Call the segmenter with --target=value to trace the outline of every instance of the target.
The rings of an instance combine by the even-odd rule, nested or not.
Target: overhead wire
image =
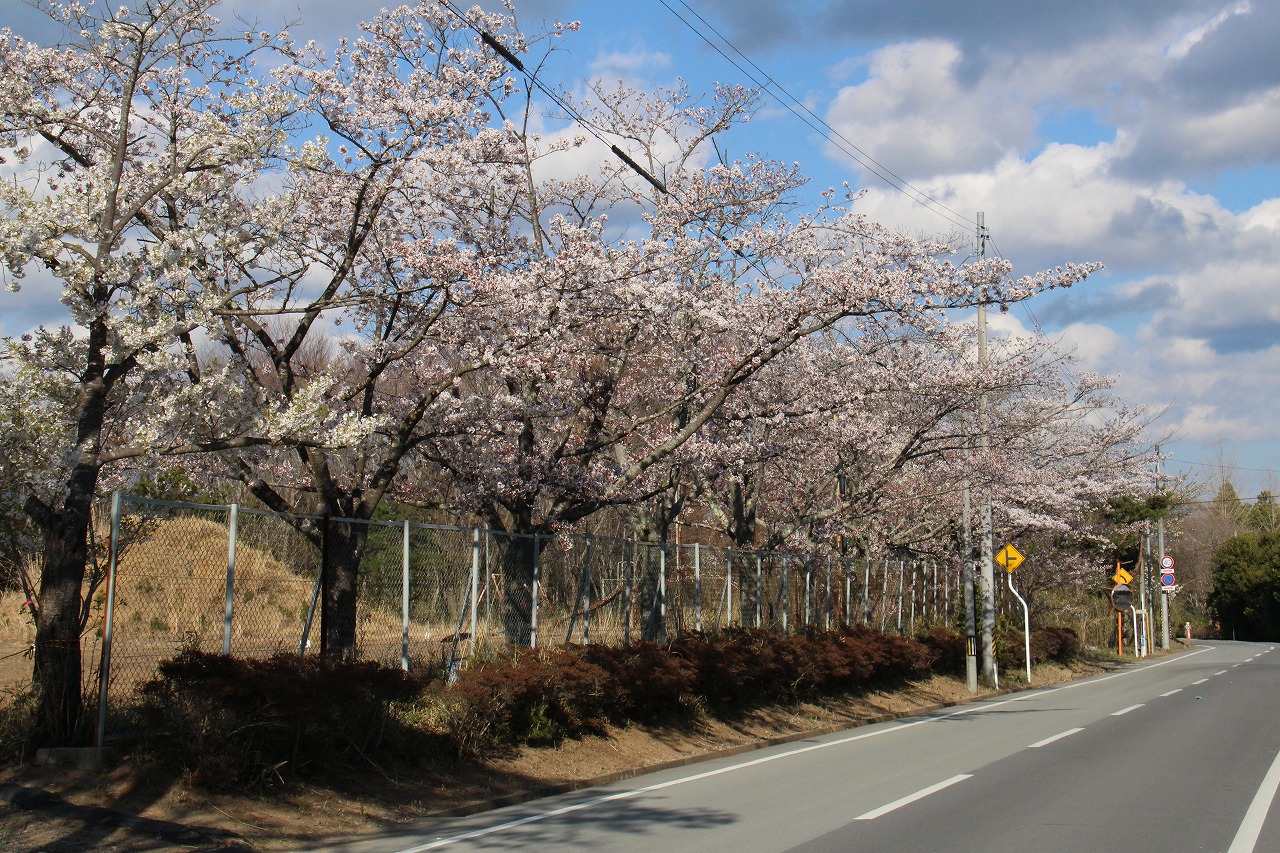
[[[467,27],[477,34],[480,40],[529,80],[530,84],[537,88],[576,123],[598,141],[609,147],[613,154],[663,195],[668,195],[669,191],[664,182],[645,169],[616,144],[611,141],[558,93],[543,83],[536,74],[526,68],[520,59],[494,36],[477,26],[450,0],[442,0],[442,5]]]
[[[676,1],[753,70],[748,70],[674,8],[667,0],[658,0],[673,15],[763,92],[767,93],[784,108],[807,126],[891,187],[947,221],[952,225],[972,233],[975,226],[961,214],[919,189],[868,154],[792,94],[720,32],[684,0]]]

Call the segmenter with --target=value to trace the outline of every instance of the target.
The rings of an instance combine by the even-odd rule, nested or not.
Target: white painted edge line
[[[1041,748],[1069,736],[1084,730],[1083,728],[1073,728],[1032,744],[1027,748]]]
[[[1000,706],[1100,683],[1167,665],[1201,653],[1216,650],[1214,646],[1205,646],[1193,652],[1146,666],[1052,688],[1023,694],[1007,699],[994,702],[979,702],[950,713],[921,718],[905,723],[830,741],[826,741],[772,754],[748,761],[647,786],[614,793],[502,823],[478,829],[400,850],[395,853],[421,853],[566,814],[672,787],[709,778],[809,752],[830,748],[964,715],[987,711]]]
[[[1146,703],[1140,703],[1135,705],[1134,705],[1112,713],[1111,716],[1120,716],[1142,707]]]
[[[1280,753],[1278,753],[1263,780],[1252,801],[1227,853],[1252,853],[1277,790],[1280,786]]]
[[[1207,682],[1210,679],[1205,678],[1192,682],[1192,686],[1197,686]]]
[[[966,779],[971,778],[972,774],[960,774],[943,781],[859,816],[854,820],[873,820],[883,815],[921,799]]]
[[[1160,695],[1160,698],[1165,698],[1173,695],[1177,693],[1181,692],[1182,688],[1176,688]]]

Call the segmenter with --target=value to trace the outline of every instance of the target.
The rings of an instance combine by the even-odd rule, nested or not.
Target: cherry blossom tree
[[[164,454],[211,450],[268,441],[288,407],[271,410],[229,370],[206,369],[195,356],[200,329],[209,328],[257,282],[245,282],[235,270],[256,250],[244,232],[249,213],[243,191],[282,149],[292,100],[282,90],[255,79],[254,55],[287,45],[269,32],[224,36],[206,1],[163,0],[136,12],[123,8],[99,18],[79,4],[48,3],[45,10],[66,29],[70,41],[63,47],[41,47],[0,31],[0,149],[18,176],[0,187],[0,241],[6,285],[13,291],[34,268],[59,280],[72,326],[36,332],[5,345],[4,412],[4,456],[22,469],[5,472],[17,487],[5,497],[20,500],[43,537],[43,564],[36,610],[35,679],[41,740],[60,745],[82,739],[80,638],[90,507],[105,474]]]

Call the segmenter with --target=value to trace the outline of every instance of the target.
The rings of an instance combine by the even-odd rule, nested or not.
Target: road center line
[[[1197,686],[1207,682],[1210,679],[1205,678],[1194,682],[1192,682],[1192,686]]]
[[[1120,716],[1142,707],[1144,703],[1140,703],[1135,705],[1134,705],[1112,713],[1111,716]]]
[[[1214,672],[1214,676],[1219,676],[1223,674],[1225,674],[1229,671],[1224,669],[1215,673]]]
[[[883,815],[921,799],[966,779],[971,778],[972,774],[960,774],[943,781],[859,816],[854,820],[873,820]]]
[[[1255,795],[1227,853],[1253,853],[1271,804],[1280,785],[1280,753],[1278,753]]]
[[[1165,698],[1173,695],[1177,693],[1181,692],[1182,688],[1177,688],[1162,694],[1160,698]]]
[[[1041,748],[1071,735],[1084,730],[1083,728],[1073,728],[1032,744],[1027,748]]]

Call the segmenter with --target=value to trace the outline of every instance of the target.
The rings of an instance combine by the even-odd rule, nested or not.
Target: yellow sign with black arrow
[[[1112,575],[1112,579],[1115,584],[1122,585],[1127,585],[1132,583],[1133,579],[1133,575],[1118,564],[1117,565],[1116,573]]]
[[[995,557],[995,561],[1009,573],[1011,574],[1025,561],[1023,555],[1011,544],[1004,547]]]

